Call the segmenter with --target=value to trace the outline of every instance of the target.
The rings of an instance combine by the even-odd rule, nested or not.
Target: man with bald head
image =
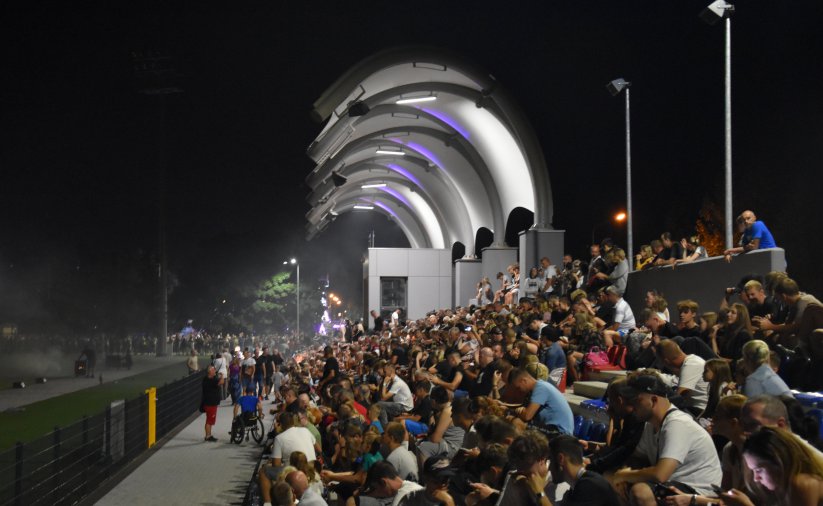
[[[327,502],[314,490],[310,488],[307,476],[301,471],[292,471],[286,475],[285,481],[292,489],[296,498],[301,506],[328,506]]]
[[[736,254],[743,253],[759,249],[773,248],[777,247],[774,239],[770,231],[762,221],[758,221],[754,213],[750,210],[745,210],[737,219],[738,224],[744,228],[742,236],[740,240],[740,246],[728,249],[723,253],[727,261],[731,261],[731,256]]]

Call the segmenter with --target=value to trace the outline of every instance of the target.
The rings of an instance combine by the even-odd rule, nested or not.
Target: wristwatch
[[[539,491],[541,492],[535,494],[536,499],[539,501],[544,497],[546,497],[545,491],[543,490]]]

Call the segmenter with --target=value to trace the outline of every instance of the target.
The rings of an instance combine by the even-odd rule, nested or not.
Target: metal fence
[[[149,435],[149,399],[147,395],[141,395],[130,400],[114,402],[102,412],[65,427],[56,427],[53,432],[28,443],[17,443],[14,448],[0,453],[0,506],[25,506],[74,504],[95,489],[105,480],[148,449]],[[158,439],[166,435],[184,420],[197,411],[200,403],[203,373],[199,373],[159,387],[156,394],[156,434]]]

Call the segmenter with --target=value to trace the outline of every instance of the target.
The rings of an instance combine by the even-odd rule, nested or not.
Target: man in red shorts
[[[216,421],[217,408],[221,401],[221,388],[224,381],[223,377],[217,375],[214,365],[210,365],[207,370],[207,376],[203,379],[202,390],[202,405],[206,414],[205,431],[205,436],[204,440],[208,442],[217,442],[216,438],[212,436],[212,428]]]

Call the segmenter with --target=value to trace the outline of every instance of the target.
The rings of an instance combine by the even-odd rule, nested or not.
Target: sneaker
[[[215,442],[219,441],[215,438],[216,437],[210,436],[206,438],[205,437],[205,441],[210,442]]]

